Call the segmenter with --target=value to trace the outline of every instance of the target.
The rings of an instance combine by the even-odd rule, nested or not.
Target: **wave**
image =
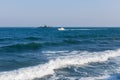
[[[80,53],[80,54],[77,54],[67,56],[59,57],[55,59],[51,60],[48,62],[44,64],[42,64],[32,67],[22,68],[17,70],[5,72],[0,72],[0,80],[31,80],[37,78],[41,78],[47,75],[51,75],[56,73],[55,72],[54,70],[61,68],[67,67],[71,65],[76,66],[76,65],[79,66],[84,65],[90,63],[102,62],[106,61],[111,58],[120,56],[120,49],[116,50],[109,50],[101,52],[92,52],[94,53],[86,52],[81,52],[77,51]],[[84,55],[79,55],[82,54],[86,54]]]
[[[81,77],[81,78],[80,77],[67,77],[67,79],[64,79],[64,80],[120,80],[115,77],[112,77],[109,75],[108,74],[102,75],[101,76],[96,76],[96,77]],[[61,80],[61,79],[59,79],[58,77],[55,76],[53,76],[52,79],[49,80]],[[63,80],[63,79],[62,80]]]
[[[39,37],[27,37],[23,39],[32,40],[41,40],[41,38]]]
[[[0,41],[12,40],[14,39],[12,38],[0,38]]]
[[[6,39],[0,39],[0,41],[4,41]]]
[[[84,77],[79,80],[120,80],[120,73],[118,73],[113,75],[111,74],[105,74],[101,76],[95,77]]]
[[[11,40],[24,40],[22,39],[31,40],[41,40],[43,38],[37,37],[31,37],[19,38],[13,38],[7,37],[9,38],[0,38],[0,41],[4,41]]]
[[[32,42],[30,43],[25,43],[13,44],[5,46],[1,46],[0,49],[2,51],[8,51],[6,52],[13,51],[20,51],[31,50],[35,50],[39,49],[43,47],[55,46],[62,45],[62,43],[60,42],[42,42],[40,43]]]
[[[110,38],[106,36],[101,34],[100,35],[92,34],[76,34],[74,35],[62,35],[58,37],[63,38],[85,38],[86,39],[91,38],[95,39],[93,38],[97,39],[95,38],[99,39],[98,38],[102,39],[100,38],[105,39]],[[110,39],[112,39],[111,37]]]
[[[71,39],[62,40],[65,42],[63,43],[74,44],[85,44],[96,43],[94,41],[90,40],[79,40]]]
[[[88,77],[82,78],[79,80],[117,80],[114,78],[110,78],[110,75],[106,75],[108,74],[105,75],[96,77]]]
[[[69,40],[62,40],[66,43],[71,44],[78,44],[82,42],[78,40],[67,39]]]
[[[15,51],[22,50],[22,51],[27,50],[34,50],[39,49],[43,47],[51,47],[60,46],[64,46],[66,44],[74,44],[72,45],[76,44],[74,45],[79,44],[83,44],[81,43],[85,44],[92,43],[94,42],[90,40],[79,41],[81,40],[71,39],[65,39],[61,41],[55,41],[57,42],[54,41],[50,42],[52,41],[41,42],[43,41],[39,42],[36,42],[24,43],[12,44],[4,46],[2,46],[1,45],[0,50],[5,51],[9,51],[7,52],[11,51]]]
[[[20,50],[18,51],[23,50],[31,50],[38,49],[42,46],[41,45],[40,43],[25,43],[27,44],[22,43],[20,44],[15,44],[1,47],[2,50],[11,51],[16,51]]]

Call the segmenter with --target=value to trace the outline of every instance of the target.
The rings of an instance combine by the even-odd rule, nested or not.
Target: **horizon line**
[[[49,26],[52,27],[120,27],[120,26]],[[7,27],[11,28],[14,27],[12,28],[16,27],[15,28],[19,27],[17,28],[27,27],[31,27],[36,28],[41,26],[0,26],[0,28],[6,27],[7,29]]]

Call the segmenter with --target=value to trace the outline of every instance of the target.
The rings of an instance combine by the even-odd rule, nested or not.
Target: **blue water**
[[[120,28],[105,28],[107,27],[101,28],[94,28],[96,27],[88,28],[83,28],[72,27],[68,28],[64,28],[66,29],[62,31],[60,31],[56,28],[0,28],[0,80],[120,80],[120,32]]]

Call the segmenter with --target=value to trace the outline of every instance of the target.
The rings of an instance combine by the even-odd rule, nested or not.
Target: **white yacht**
[[[66,30],[62,27],[61,27],[57,29],[61,31],[64,30]]]

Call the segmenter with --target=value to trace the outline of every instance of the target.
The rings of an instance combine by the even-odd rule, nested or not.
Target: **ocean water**
[[[60,31],[55,28],[0,28],[0,80],[120,80],[120,28],[94,28],[96,27],[90,28],[81,28],[72,27],[68,28],[64,28],[66,29],[64,31]]]

